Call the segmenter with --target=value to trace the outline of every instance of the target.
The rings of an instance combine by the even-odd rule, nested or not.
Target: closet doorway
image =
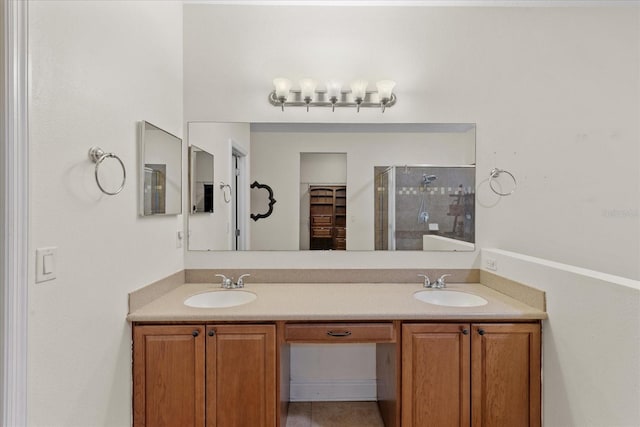
[[[346,172],[347,158],[346,153],[300,153],[300,250],[345,250],[347,246],[347,197]]]

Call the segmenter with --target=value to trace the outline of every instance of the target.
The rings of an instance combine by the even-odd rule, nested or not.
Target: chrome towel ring
[[[232,196],[232,190],[230,185],[225,183],[221,181],[219,184],[219,188],[222,190],[225,203],[230,203]],[[227,196],[227,192],[224,190],[227,190],[228,188],[228,198]]]
[[[111,195],[116,195],[121,192],[125,185],[126,181],[126,169],[124,164],[120,158],[116,154],[112,153],[106,153],[99,147],[95,146],[90,149],[88,154],[90,159],[96,164],[94,173],[96,182],[99,188],[104,194]],[[113,158],[117,160],[120,164],[122,168],[123,174],[123,178],[120,187],[116,191],[112,192],[108,191],[104,188],[100,182],[98,172],[99,168],[103,161],[108,158]]]
[[[496,194],[502,196],[507,196],[513,194],[517,187],[517,183],[516,179],[513,174],[506,170],[501,169],[497,168],[493,168],[490,173],[489,180],[489,185],[492,191]],[[494,187],[495,179],[499,177],[503,173],[509,175],[513,181],[513,189],[509,192],[503,192],[499,191]]]

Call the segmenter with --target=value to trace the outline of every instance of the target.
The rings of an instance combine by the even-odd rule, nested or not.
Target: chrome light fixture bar
[[[285,107],[305,107],[308,113],[310,107],[330,107],[334,112],[336,107],[355,107],[358,113],[361,108],[380,108],[382,112],[396,104],[397,100],[396,95],[392,92],[396,82],[390,80],[383,80],[376,83],[377,90],[371,91],[367,90],[368,83],[364,80],[357,80],[350,84],[350,90],[343,90],[341,82],[333,81],[327,81],[325,89],[317,89],[317,81],[308,78],[302,79],[299,84],[300,89],[292,89],[292,82],[285,78],[277,78],[273,81],[274,89],[269,95],[269,102],[274,106],[279,107],[284,111]]]

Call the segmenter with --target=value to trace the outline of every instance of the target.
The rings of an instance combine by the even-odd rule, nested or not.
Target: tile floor
[[[286,427],[385,427],[376,402],[290,402],[288,416]]]

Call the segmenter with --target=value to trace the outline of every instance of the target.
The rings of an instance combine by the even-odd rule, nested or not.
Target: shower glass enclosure
[[[401,166],[378,166],[374,167],[375,183],[375,250],[424,250],[469,251],[474,250],[475,234],[475,165],[450,166],[410,165]]]

